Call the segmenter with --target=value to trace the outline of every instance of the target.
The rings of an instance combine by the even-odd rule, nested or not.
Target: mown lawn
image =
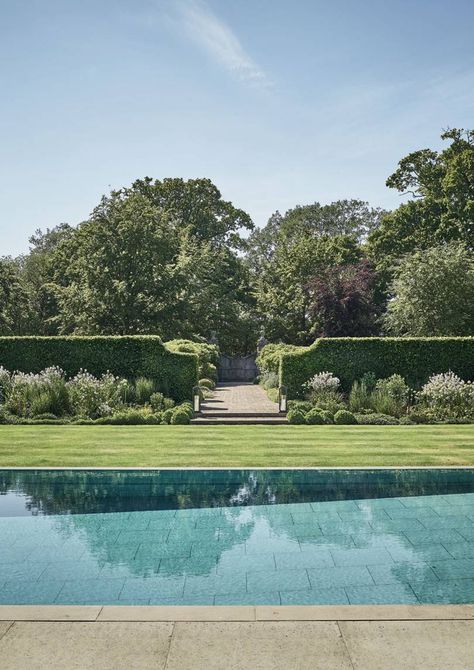
[[[474,465],[474,425],[449,426],[287,426],[0,426],[0,467],[39,466],[218,467],[235,466],[276,467],[327,466]]]

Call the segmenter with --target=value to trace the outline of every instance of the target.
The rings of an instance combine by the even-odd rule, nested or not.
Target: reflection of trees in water
[[[142,576],[150,576],[157,573],[161,557],[165,559],[165,566],[168,558],[167,544],[172,545],[168,555],[173,560],[169,570],[160,565],[160,575],[174,575],[189,571],[187,567],[181,565],[191,553],[191,545],[198,549],[193,552],[192,575],[206,575],[211,573],[224,553],[245,542],[251,535],[254,525],[254,520],[248,517],[243,523],[233,509],[215,516],[216,528],[201,527],[196,528],[196,519],[205,517],[188,517],[170,520],[170,527],[144,529],[142,537],[136,539],[129,544],[116,541],[120,527],[132,532],[134,527],[139,530],[141,521],[157,521],[163,512],[132,513],[132,519],[128,513],[119,513],[104,515],[108,518],[93,514],[61,515],[55,517],[55,531],[66,541],[79,541],[87,546],[87,550],[99,565],[113,568],[124,567],[131,575]],[[94,524],[95,516],[101,517]],[[139,543],[141,548],[137,551]]]
[[[110,512],[253,505],[419,495],[467,492],[474,491],[474,472],[469,470],[346,470],[234,470],[76,471],[72,470],[56,471],[0,471],[0,493],[17,492],[28,497],[28,509],[33,513],[54,514]]]

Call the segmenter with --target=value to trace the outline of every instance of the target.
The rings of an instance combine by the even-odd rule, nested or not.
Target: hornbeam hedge
[[[192,389],[198,379],[198,359],[196,355],[188,353],[179,353],[168,350],[158,336],[60,336],[42,337],[27,336],[23,337],[0,337],[0,365],[9,370],[36,373],[50,366],[58,366],[64,370],[68,376],[73,376],[82,368],[95,375],[99,375],[109,370],[115,375],[131,379],[143,376],[154,380],[158,389],[166,395],[178,400],[191,399]]]
[[[402,375],[412,388],[418,388],[425,383],[431,374],[443,372],[450,370],[466,380],[474,380],[474,337],[388,338],[321,338],[308,347],[281,354],[279,370],[281,384],[287,386],[289,397],[298,398],[304,394],[302,384],[318,372],[329,371],[338,377],[344,390],[349,391],[353,382],[367,372],[374,372],[377,378],[384,378],[396,373]]]

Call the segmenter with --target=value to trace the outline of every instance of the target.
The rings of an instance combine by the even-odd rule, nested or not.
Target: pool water
[[[0,604],[236,605],[474,603],[474,470],[403,470],[282,470],[44,471],[0,470]]]

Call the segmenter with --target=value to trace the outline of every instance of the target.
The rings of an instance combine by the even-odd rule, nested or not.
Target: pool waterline
[[[439,468],[421,472],[411,469],[352,469],[334,470],[113,470],[2,470],[0,478],[0,604],[247,605],[474,603],[474,470]],[[28,516],[1,516],[7,492],[17,501],[16,515],[26,504]],[[385,485],[390,485],[393,496],[382,497]],[[432,494],[434,488],[445,492]]]

